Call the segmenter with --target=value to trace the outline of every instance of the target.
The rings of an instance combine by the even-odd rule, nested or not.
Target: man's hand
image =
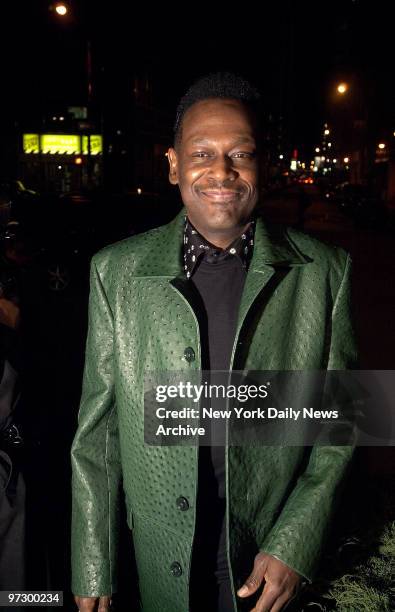
[[[83,597],[75,596],[75,601],[77,605],[80,612],[109,612],[111,608],[111,596],[93,597]]]
[[[256,592],[263,582],[265,582],[263,591],[252,612],[280,612],[285,604],[293,598],[296,594],[301,581],[300,575],[276,558],[263,552],[259,552],[255,557],[253,570],[243,586],[239,589],[237,593],[239,597],[247,597]]]

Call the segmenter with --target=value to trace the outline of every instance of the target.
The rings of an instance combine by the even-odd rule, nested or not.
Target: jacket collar
[[[302,265],[312,261],[312,259],[300,251],[289,235],[286,229],[282,226],[272,226],[265,223],[263,219],[259,217],[256,224],[255,239],[253,254],[250,266],[251,271],[261,272],[268,268],[266,266],[279,267],[289,267]]]
[[[151,258],[149,251],[143,260],[141,270],[136,270],[137,276],[185,277],[183,259],[183,235],[186,210],[184,206],[174,219],[166,225],[151,231],[152,242],[147,240],[147,244],[151,243],[156,252]],[[300,252],[284,228],[280,227],[272,227],[266,224],[259,216],[256,222],[254,249],[249,269],[255,272],[264,272],[268,266],[280,267],[300,266],[313,260]]]

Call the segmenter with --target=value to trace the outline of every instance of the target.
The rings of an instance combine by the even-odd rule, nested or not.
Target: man
[[[143,612],[182,612],[198,610],[246,610],[279,612],[293,598],[303,578],[311,581],[330,519],[334,497],[352,455],[348,447],[241,447],[229,445],[208,448],[144,446],[143,389],[145,371],[248,370],[288,370],[345,369],[356,360],[349,311],[350,259],[344,251],[323,244],[294,230],[271,229],[253,215],[259,195],[259,134],[258,97],[254,89],[242,79],[226,73],[208,76],[194,84],[178,106],[174,147],[168,150],[171,184],[178,185],[185,209],[169,224],[103,249],[92,259],[88,341],[78,429],[72,448],[73,472],[72,587],[80,610],[107,610],[116,587],[117,516],[122,477],[129,523],[133,536]]]

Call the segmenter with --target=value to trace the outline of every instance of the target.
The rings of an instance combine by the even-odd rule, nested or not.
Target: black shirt
[[[199,319],[201,334],[206,334],[201,343],[207,354],[202,355],[205,369],[212,370],[229,370],[236,329],[238,312],[248,266],[252,254],[254,235],[254,223],[250,223],[249,229],[225,249],[221,249],[210,243],[200,235],[187,219],[184,234],[184,266],[186,275],[197,290],[201,298],[201,309]],[[198,566],[198,572],[201,579],[203,573],[209,579],[226,580],[229,576],[226,549],[225,507],[226,503],[225,480],[225,447],[217,443],[224,440],[224,423],[211,421],[211,435],[216,436],[217,445],[203,446],[199,449],[199,474],[197,508],[196,543],[194,554],[194,567]]]

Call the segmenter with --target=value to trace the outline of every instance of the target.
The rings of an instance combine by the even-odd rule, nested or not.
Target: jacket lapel
[[[302,266],[313,260],[300,252],[285,229],[281,226],[270,226],[265,223],[262,218],[258,218],[256,224],[253,254],[247,275],[239,309],[238,322],[235,341],[235,346],[241,329],[249,311],[257,298],[268,287],[271,280],[281,282],[281,278],[293,267]],[[184,206],[178,214],[170,223],[153,231],[157,233],[152,243],[152,252],[147,260],[142,261],[140,273],[137,267],[136,275],[147,276],[161,278],[167,278],[175,291],[182,294],[189,303],[192,311],[194,311],[193,294],[190,290],[190,284],[185,278],[183,266],[183,235],[186,210]]]
[[[151,242],[152,256],[142,262],[141,269],[136,269],[136,276],[148,276],[171,277],[184,276],[182,247],[184,226],[186,211],[184,206],[174,219],[166,225],[153,230]],[[249,276],[253,276],[257,273],[267,275],[268,270],[277,267],[286,267],[302,265],[312,260],[300,252],[282,227],[268,227],[262,219],[258,217],[256,226],[253,255],[249,270]]]
[[[136,266],[135,275],[137,276],[171,278],[177,277],[183,275],[183,256],[182,247],[183,241],[184,221],[186,214],[185,208],[184,207],[170,223],[150,231],[149,242],[149,249],[146,254]]]
[[[277,271],[279,276],[283,276],[289,268],[296,266],[301,266],[313,260],[300,252],[290,238],[283,227],[279,226],[267,226],[262,219],[258,218],[256,224],[253,255],[250,264],[243,292],[239,310],[237,334],[239,332],[249,310],[257,297],[265,288]]]

